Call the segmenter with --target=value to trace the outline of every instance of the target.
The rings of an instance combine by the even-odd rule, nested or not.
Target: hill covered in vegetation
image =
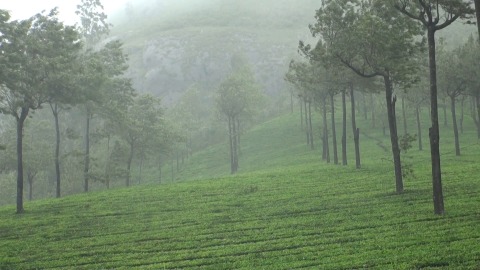
[[[455,157],[453,152],[447,151],[451,139],[444,135],[443,169],[447,212],[443,217],[432,214],[428,151],[413,153],[415,177],[405,181],[406,192],[400,196],[394,193],[393,174],[385,150],[380,146],[389,139],[383,136],[381,128],[371,129],[362,141],[364,166],[359,171],[352,166],[337,166],[321,162],[318,151],[307,150],[297,120],[297,114],[292,114],[273,120],[254,129],[243,137],[243,155],[240,164],[242,173],[233,177],[219,176],[229,172],[213,165],[225,146],[212,147],[188,160],[190,169],[184,171],[183,179],[192,179],[194,171],[202,181],[143,186],[70,196],[62,199],[34,201],[26,206],[26,213],[21,216],[15,215],[13,207],[0,207],[0,269],[51,268],[73,268],[80,269],[103,268],[128,269],[228,268],[245,269],[261,268],[366,269],[476,269],[480,266],[480,252],[477,247],[480,239],[479,204],[480,186],[475,175],[478,150],[474,130],[465,133],[465,145],[462,157]],[[220,175],[215,179],[208,179],[211,175]]]

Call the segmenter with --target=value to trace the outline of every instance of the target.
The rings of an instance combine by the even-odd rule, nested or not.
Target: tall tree
[[[390,0],[394,2],[394,7],[407,17],[423,26],[427,34],[429,60],[430,82],[431,127],[429,131],[431,154],[433,195],[434,213],[440,215],[444,215],[444,206],[441,176],[440,147],[440,136],[438,118],[438,103],[436,49],[435,33],[447,27],[459,18],[462,18],[474,12],[471,6],[471,1],[455,0],[416,0],[412,1],[400,0]]]
[[[95,48],[99,42],[109,34],[110,24],[106,23],[107,16],[103,11],[104,8],[100,0],[81,0],[81,4],[77,6],[76,14],[80,17],[81,23],[79,30],[85,41],[87,50],[86,53],[91,53],[93,48]],[[88,186],[89,182],[90,151],[90,123],[93,117],[93,106],[91,102],[87,102],[86,105],[85,151],[84,158],[84,191],[87,192],[89,188]]]
[[[217,91],[216,103],[218,111],[225,117],[228,124],[228,129],[230,150],[231,172],[233,175],[238,171],[239,163],[238,159],[239,145],[239,130],[240,116],[244,114],[251,115],[256,111],[262,98],[260,90],[248,65],[245,64],[235,67],[233,73],[228,76],[220,85]]]
[[[398,15],[383,1],[367,1],[349,2],[337,0],[324,1],[322,7],[317,11],[316,16],[317,21],[315,25],[310,26],[313,35],[320,37],[328,44],[330,44],[328,54],[337,59],[360,76],[368,78],[378,77],[383,79],[385,88],[385,95],[395,173],[396,193],[403,193],[403,184],[397,130],[395,110],[396,97],[394,93],[394,85],[399,85],[409,83],[415,73],[415,57],[421,47],[421,43],[416,39],[419,33],[419,27]]]
[[[8,26],[1,30],[3,38],[9,41],[0,44],[3,55],[0,60],[3,68],[0,77],[0,85],[4,99],[0,109],[3,113],[11,115],[17,120],[17,213],[24,212],[23,203],[23,130],[25,121],[30,112],[38,109],[48,100],[50,81],[62,71],[53,68],[61,58],[66,60],[77,42],[73,28],[66,27],[58,21],[56,8],[47,14],[38,14],[27,20],[8,23],[8,13],[1,11],[0,16],[3,24]],[[59,55],[54,54],[58,48]],[[71,48],[65,50],[60,48]]]

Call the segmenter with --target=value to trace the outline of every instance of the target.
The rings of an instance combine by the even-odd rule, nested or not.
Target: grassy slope
[[[351,167],[335,167],[318,161],[318,152],[305,150],[303,135],[296,124],[297,115],[279,118],[251,131],[243,137],[243,155],[240,161],[241,170],[247,172],[238,176],[157,186],[145,186],[35,202],[26,205],[27,212],[21,216],[14,215],[14,207],[0,207],[0,269],[53,268],[101,268],[130,269],[135,267],[157,269],[192,268],[223,269],[229,268],[262,269],[310,268],[317,269],[480,269],[480,251],[478,247],[480,239],[480,188],[477,173],[479,147],[474,132],[464,135],[463,157],[455,157],[451,154],[450,133],[444,135],[443,177],[447,214],[443,217],[435,217],[432,213],[431,192],[428,163],[428,150],[421,153],[412,150],[417,178],[406,180],[406,193],[400,196],[393,194],[394,182],[390,163],[384,160],[390,156],[376,144],[388,144],[388,138],[381,136],[380,130],[367,129],[367,124],[361,124],[373,139],[362,139],[364,166],[359,172]],[[182,179],[225,175],[228,170],[228,157],[225,146],[219,145],[195,155],[181,175]],[[223,161],[224,166],[213,166],[217,161]]]

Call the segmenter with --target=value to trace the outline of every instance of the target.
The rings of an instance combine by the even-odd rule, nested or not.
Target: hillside
[[[115,26],[112,30],[112,36],[125,42],[125,46],[130,57],[130,71],[139,90],[155,93],[163,98],[165,104],[174,103],[190,85],[195,84],[208,96],[231,69],[230,63],[232,54],[239,53],[245,56],[253,67],[259,81],[270,96],[277,96],[285,90],[283,78],[291,58],[295,57],[299,39],[309,38],[308,24],[312,21],[317,1],[308,0],[299,5],[297,1],[292,0],[272,1],[229,1],[209,0],[181,1],[151,1],[147,0],[128,4],[124,11],[114,15],[111,21]]]
[[[275,119],[252,130],[243,136],[243,153],[240,163],[242,173],[237,176],[169,184],[142,186],[33,202],[26,205],[27,212],[22,216],[15,215],[13,207],[0,207],[0,269],[103,269],[107,268],[122,269],[227,269],[287,269],[300,268],[323,269],[478,269],[480,265],[480,252],[478,245],[480,238],[480,184],[476,176],[479,146],[472,128],[467,130],[463,137],[463,156],[455,157],[449,149],[449,129],[445,130],[443,163],[444,186],[447,214],[442,217],[433,216],[428,160],[428,151],[412,153],[416,177],[405,180],[406,192],[402,195],[395,195],[393,177],[387,153],[380,146],[388,139],[382,136],[381,129],[365,129],[369,134],[362,139],[364,167],[356,171],[352,166],[342,167],[321,162],[317,151],[307,150],[295,114]],[[226,175],[224,168],[212,165],[225,148],[219,145],[197,154],[189,160],[182,179],[207,178],[216,175]]]

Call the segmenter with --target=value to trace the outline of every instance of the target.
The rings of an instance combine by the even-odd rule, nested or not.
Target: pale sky
[[[26,19],[44,10],[49,11],[55,7],[59,7],[59,18],[67,24],[74,24],[77,19],[77,15],[75,14],[76,6],[80,4],[80,0],[0,0],[0,9],[4,9],[9,10],[12,17],[12,19]],[[101,3],[104,5],[105,13],[110,14],[114,11],[122,7],[128,0],[101,0]]]

